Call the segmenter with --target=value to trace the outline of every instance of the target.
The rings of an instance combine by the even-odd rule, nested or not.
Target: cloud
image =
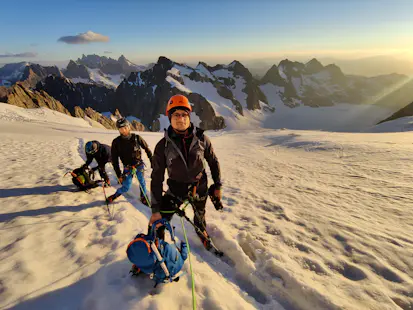
[[[109,37],[90,31],[85,32],[87,33],[81,33],[77,35],[73,36],[64,36],[59,38],[58,41],[63,42],[69,44],[88,44],[94,42],[107,42],[109,41]]]
[[[24,53],[20,53],[14,54],[10,53],[0,54],[0,58],[29,58],[36,57],[37,55],[37,53],[31,52],[22,52]]]
[[[113,52],[109,51],[104,51],[104,54],[111,54]]]

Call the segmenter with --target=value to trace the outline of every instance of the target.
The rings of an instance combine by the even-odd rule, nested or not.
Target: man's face
[[[184,131],[188,129],[190,125],[190,121],[189,112],[184,110],[176,110],[171,116],[171,124],[173,129],[180,131]]]
[[[122,136],[127,136],[129,135],[131,131],[130,126],[127,126],[119,128],[119,131]]]

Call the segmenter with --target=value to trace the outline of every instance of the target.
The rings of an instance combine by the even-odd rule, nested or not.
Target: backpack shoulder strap
[[[196,131],[195,135],[197,136],[199,140],[204,141],[204,130],[197,127],[196,126]]]

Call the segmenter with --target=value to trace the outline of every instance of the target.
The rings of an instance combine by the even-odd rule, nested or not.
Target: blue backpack
[[[156,237],[156,224],[161,223],[170,232],[172,240],[175,240],[173,231],[168,221],[162,219],[157,221],[153,224],[149,234],[139,233],[129,244],[126,251],[129,261],[135,265],[142,272],[151,276],[151,278],[155,280],[156,284],[171,282],[178,277],[181,270],[188,255],[188,252],[186,243],[182,242],[180,251],[175,244],[170,244],[164,240]]]

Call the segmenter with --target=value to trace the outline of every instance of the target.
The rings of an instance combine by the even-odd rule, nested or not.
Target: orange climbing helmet
[[[192,108],[189,102],[188,98],[182,95],[173,95],[169,100],[167,104],[166,111],[166,116],[168,116],[169,117],[171,113],[171,110],[175,110],[180,108],[192,112]]]

